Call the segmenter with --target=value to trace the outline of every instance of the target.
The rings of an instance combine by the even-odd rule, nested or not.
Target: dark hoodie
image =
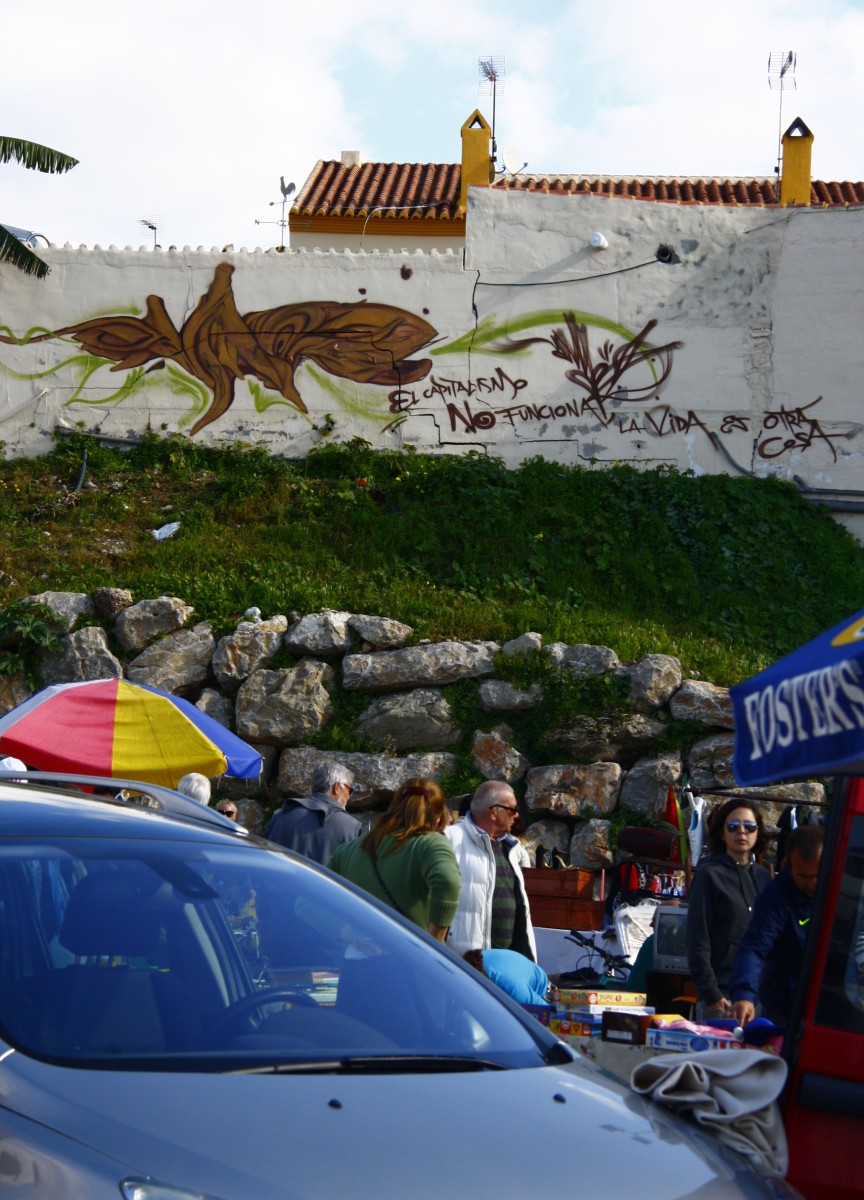
[[[272,841],[325,865],[338,847],[358,837],[362,828],[359,821],[347,813],[336,800],[324,793],[317,793],[308,797],[286,799],[282,807],[265,827],[265,835]]]
[[[715,1007],[722,997],[729,997],[736,952],[749,923],[752,907],[757,896],[770,882],[770,874],[767,869],[756,864],[739,866],[724,850],[701,860],[694,876],[688,898],[687,935],[687,950],[689,970],[699,1000],[708,1007]]]
[[[798,889],[786,865],[760,896],[755,906],[751,923],[743,939],[736,959],[732,987],[732,999],[761,1003],[762,1015],[778,1024],[784,1024],[788,1018],[803,965],[804,949],[812,908],[812,899]]]

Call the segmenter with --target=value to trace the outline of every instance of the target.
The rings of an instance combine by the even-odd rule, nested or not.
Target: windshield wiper
[[[373,1074],[396,1073],[401,1074],[416,1073],[463,1072],[509,1069],[500,1062],[472,1057],[452,1055],[372,1055],[366,1056],[350,1056],[334,1059],[287,1060],[230,1070],[226,1074],[280,1074],[309,1073],[340,1074],[363,1073]]]

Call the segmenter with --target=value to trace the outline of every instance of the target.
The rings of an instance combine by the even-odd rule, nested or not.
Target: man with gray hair
[[[474,792],[469,811],[463,820],[448,827],[445,832],[455,852],[462,878],[459,906],[450,927],[447,942],[457,953],[464,954],[466,950],[495,948],[516,950],[536,962],[537,956],[528,900],[520,864],[520,842],[510,831],[519,807],[512,788],[504,781],[486,781]]]
[[[207,777],[197,772],[192,772],[182,776],[175,789],[181,794],[196,801],[208,807],[211,796],[211,785]]]
[[[265,827],[265,834],[270,840],[297,852],[323,865],[327,863],[337,847],[358,837],[361,831],[360,822],[345,811],[353,789],[353,773],[342,764],[332,761],[319,763],[315,768],[312,779],[312,795],[302,798],[286,798],[281,808]]]

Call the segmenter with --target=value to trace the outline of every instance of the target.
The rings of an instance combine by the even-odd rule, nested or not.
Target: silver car
[[[309,862],[246,835],[226,819],[168,791],[133,783],[117,795],[50,788],[34,777],[23,783],[0,783],[0,1188],[32,1200],[306,1200],[468,1197],[602,1196],[722,1198],[795,1195],[779,1178],[758,1178],[737,1155],[651,1102],[637,1097],[574,1053],[458,958],[384,907]]]

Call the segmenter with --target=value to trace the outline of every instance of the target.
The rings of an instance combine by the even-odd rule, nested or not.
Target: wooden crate
[[[522,872],[529,896],[592,900],[595,878],[594,872],[576,868],[566,869],[536,868],[523,868]]]
[[[592,900],[595,878],[592,872],[579,869],[562,870],[529,868],[523,870],[533,924],[538,927],[562,929],[598,930],[604,927],[604,902]]]

